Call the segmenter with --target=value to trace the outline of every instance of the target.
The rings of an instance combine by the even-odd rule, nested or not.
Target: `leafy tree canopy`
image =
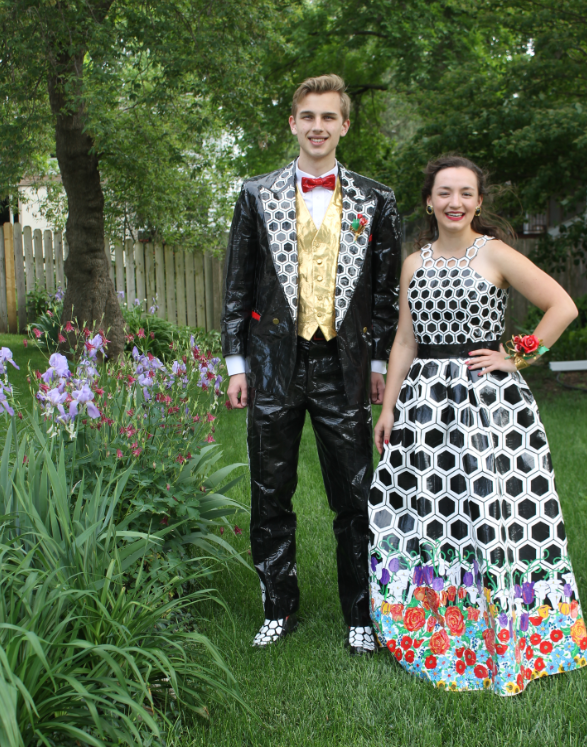
[[[587,0],[440,0],[436,2],[385,0],[319,0],[307,3],[289,16],[284,33],[288,43],[282,55],[267,57],[264,70],[268,84],[263,113],[251,138],[244,168],[250,171],[271,169],[295,151],[286,134],[286,117],[294,87],[306,76],[335,71],[345,77],[354,106],[352,128],[340,147],[340,158],[347,165],[395,186],[401,209],[407,214],[418,206],[422,168],[429,159],[451,150],[472,158],[490,172],[493,182],[513,186],[501,199],[500,207],[519,223],[526,211],[543,212],[552,196],[570,213],[584,200],[587,183],[583,166],[587,155]]]

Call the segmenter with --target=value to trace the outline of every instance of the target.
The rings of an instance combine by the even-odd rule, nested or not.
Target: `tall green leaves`
[[[188,713],[207,715],[206,703],[228,697],[240,699],[234,681],[214,647],[196,630],[186,632],[179,620],[189,606],[212,595],[203,585],[202,566],[195,567],[187,579],[196,590],[186,594],[181,587],[187,578],[163,579],[143,561],[147,554],[164,545],[166,529],[151,534],[132,531],[114,522],[128,472],[105,482],[100,476],[89,493],[82,480],[71,489],[67,481],[63,450],[53,458],[49,450],[38,450],[23,442],[13,445],[13,427],[9,428],[0,465],[0,724],[0,743],[9,747],[27,747],[31,745],[124,745],[163,744],[163,735],[174,720]],[[138,574],[129,573],[138,564]]]

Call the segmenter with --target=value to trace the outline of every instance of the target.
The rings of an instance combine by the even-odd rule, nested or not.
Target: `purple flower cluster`
[[[99,375],[95,363],[98,354],[105,355],[103,336],[99,334],[89,338],[85,342],[82,355],[77,365],[76,376],[72,376],[67,358],[59,353],[53,353],[49,359],[49,367],[40,377],[43,383],[39,387],[36,397],[46,418],[53,420],[54,425],[50,430],[50,435],[56,435],[58,424],[64,426],[73,438],[75,419],[84,409],[90,419],[100,418],[100,412],[94,402],[95,395],[91,387]]]
[[[8,381],[6,364],[10,363],[14,368],[19,369],[18,365],[14,362],[12,353],[10,349],[6,347],[2,347],[0,350],[0,375],[4,376],[4,380],[0,380],[0,407],[12,417],[14,414],[14,410],[9,401],[8,396],[12,396],[13,392],[12,387]]]
[[[135,345],[132,352],[132,357],[135,363],[135,367],[134,376],[143,390],[143,395],[146,401],[152,400],[150,390],[155,382],[157,371],[166,376],[167,372],[161,361],[156,357],[151,354],[141,354]]]

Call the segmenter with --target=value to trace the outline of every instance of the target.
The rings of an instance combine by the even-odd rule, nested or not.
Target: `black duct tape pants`
[[[296,488],[299,449],[306,413],[310,416],[315,435],[324,483],[330,508],[335,512],[333,526],[337,544],[338,589],[346,625],[369,625],[368,562],[368,499],[373,473],[373,458],[371,406],[366,393],[364,403],[352,408],[347,401],[338,355],[336,338],[328,342],[303,341],[300,337],[295,372],[285,402],[259,390],[250,391],[248,418],[248,446],[251,476],[251,546],[253,560],[260,578],[266,619],[279,619],[296,612],[299,606],[299,591],[296,568],[296,520],[292,500]]]

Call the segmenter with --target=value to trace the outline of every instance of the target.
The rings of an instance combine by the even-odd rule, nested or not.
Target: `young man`
[[[311,415],[329,507],[335,512],[334,531],[337,541],[338,587],[351,653],[371,653],[375,648],[368,607],[368,498],[373,470],[371,403],[382,403],[385,366],[397,323],[397,276],[400,263],[400,225],[393,193],[389,188],[345,169],[335,160],[336,147],[349,128],[350,103],[343,80],[334,74],[306,79],[294,93],[290,126],[300,145],[299,157],[283,169],[245,181],[235,209],[225,265],[225,293],[222,320],[222,344],[230,378],[228,393],[232,407],[248,407],[248,448],[251,476],[251,553],[261,581],[265,620],[252,645],[265,646],[295,630],[299,596],[296,568],[296,518],[291,501],[297,485],[298,453],[306,412]]]

